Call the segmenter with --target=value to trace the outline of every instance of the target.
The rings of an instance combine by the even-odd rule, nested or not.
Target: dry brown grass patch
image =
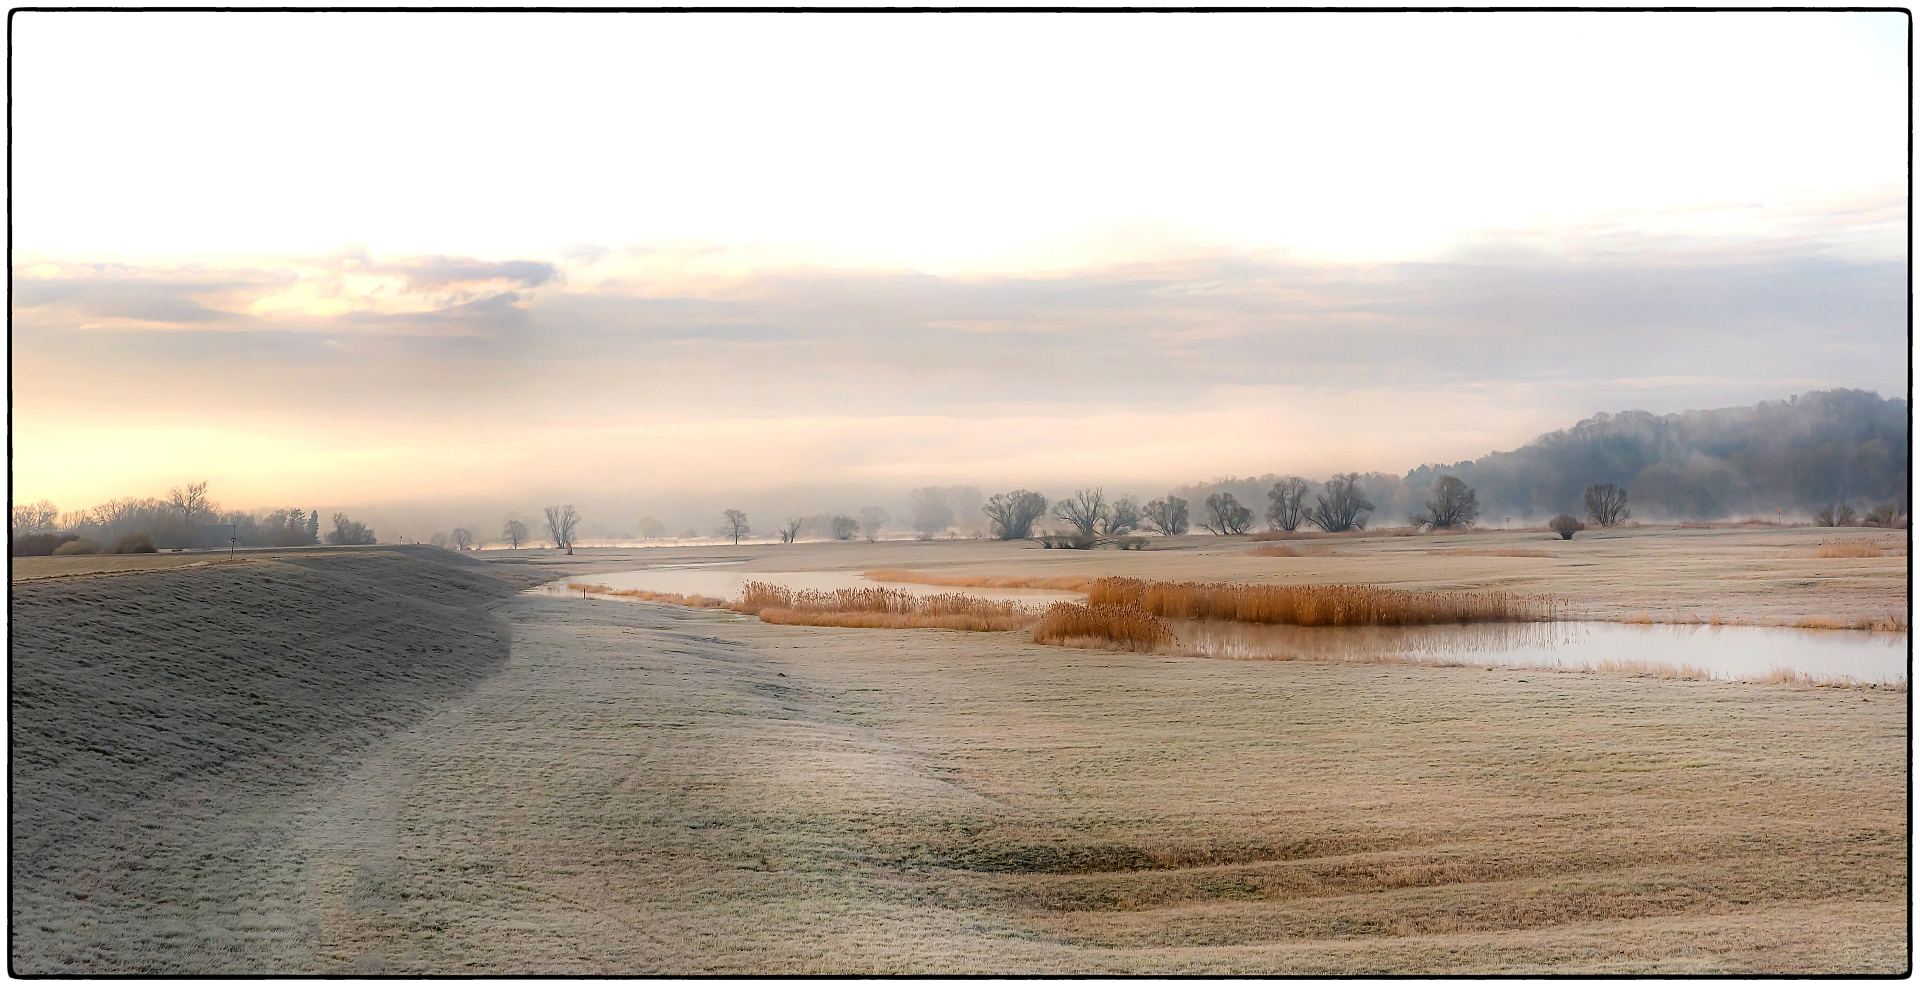
[[[1086,592],[1097,577],[1075,575],[1046,577],[1032,577],[977,575],[963,575],[945,576],[900,569],[878,569],[864,572],[865,577],[876,582],[903,583],[925,585],[1002,589],[1032,589]]]
[[[1549,598],[1498,591],[1405,591],[1365,585],[1293,585],[1148,582],[1138,579],[1111,577],[1097,581],[1089,591],[1089,604],[1096,606],[1136,606],[1154,615],[1170,619],[1215,620],[1306,626],[1360,626],[1550,620],[1559,617],[1559,605]]]
[[[604,596],[691,607],[712,609],[726,607],[727,600],[697,594],[691,595],[640,590],[617,590],[603,584],[568,583],[568,589],[595,596]]]
[[[1863,617],[1850,620],[1839,620],[1828,618],[1806,618],[1794,621],[1788,626],[1810,629],[1883,631],[1907,631],[1909,627],[1907,617],[1899,614],[1888,614],[1881,617]]]
[[[1056,603],[1045,612],[1033,627],[1033,640],[1038,643],[1077,647],[1102,647],[1141,651],[1148,651],[1171,644],[1174,638],[1169,622],[1136,606],[1085,606],[1069,603]]]
[[[1822,542],[1813,553],[1811,557],[1832,559],[1847,558],[1877,558],[1901,553],[1902,546],[1881,543],[1869,540],[1841,540],[1833,542]]]
[[[1528,558],[1554,558],[1554,554],[1543,550],[1516,548],[1500,548],[1496,549],[1425,549],[1426,554],[1453,556],[1474,556]]]
[[[1396,528],[1357,529],[1332,533],[1305,529],[1292,531],[1272,530],[1253,533],[1247,539],[1252,542],[1340,539],[1375,537],[1407,537],[1419,534],[1419,529],[1410,527]]]
[[[759,611],[758,616],[764,622],[774,624],[859,628],[924,629],[944,629],[979,632],[1020,630],[1032,624],[1036,618],[1030,613],[999,615],[953,614],[908,614],[881,612],[825,612],[767,608]]]
[[[1260,545],[1242,554],[1250,556],[1263,557],[1322,557],[1334,554],[1329,546],[1321,545],[1309,545],[1297,547],[1281,544],[1283,545]]]

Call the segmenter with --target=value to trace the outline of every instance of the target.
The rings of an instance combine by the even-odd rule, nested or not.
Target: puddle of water
[[[719,567],[738,563],[702,563],[690,565],[657,567],[641,570],[584,575],[549,583],[530,591],[542,595],[578,595],[578,591],[567,591],[567,583],[603,584],[615,590],[630,590],[730,598],[738,597],[745,582],[752,580],[780,585],[799,590],[826,590],[882,587],[905,591],[917,596],[956,593],[992,600],[1013,601],[1040,607],[1059,601],[1081,602],[1086,594],[1063,591],[956,587],[873,581],[854,571],[747,572]]]
[[[1210,621],[1175,621],[1178,649],[1212,657],[1254,659],[1376,660],[1390,658],[1445,664],[1502,665],[1602,670],[1693,670],[1715,679],[1764,679],[1777,669],[1815,677],[1890,685],[1906,681],[1908,673],[1907,633],[1817,630],[1770,627],[1691,625],[1637,625],[1597,622],[1483,624],[1398,627],[1313,628]]]

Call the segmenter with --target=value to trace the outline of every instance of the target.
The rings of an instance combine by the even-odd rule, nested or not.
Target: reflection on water
[[[633,571],[590,574],[550,583],[531,592],[546,595],[567,595],[567,582],[603,584],[615,590],[637,590],[728,598],[737,598],[745,582],[752,580],[776,584],[799,590],[825,590],[883,587],[901,590],[917,596],[957,593],[994,600],[1009,600],[1041,607],[1057,601],[1084,601],[1085,593],[1042,590],[973,588],[872,581],[855,571],[746,572],[729,567],[739,563],[703,563],[687,565],[665,566]]]
[[[1903,683],[1908,675],[1907,633],[1838,631],[1766,627],[1693,625],[1640,625],[1592,622],[1445,625],[1422,627],[1312,628],[1210,621],[1175,621],[1177,649],[1192,654],[1234,659],[1406,660],[1439,664],[1505,665],[1635,671],[1678,677],[1763,680],[1782,672],[1812,678],[1883,684]]]

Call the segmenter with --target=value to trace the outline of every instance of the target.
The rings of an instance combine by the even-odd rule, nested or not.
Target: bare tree
[[[1442,475],[1433,484],[1434,499],[1426,501],[1427,511],[1409,517],[1414,525],[1429,525],[1435,528],[1469,527],[1479,514],[1475,491],[1454,475]]]
[[[1153,500],[1146,505],[1144,512],[1144,521],[1153,530],[1164,535],[1183,535],[1189,530],[1189,503],[1183,498],[1170,494],[1166,497]]]
[[[726,509],[724,513],[724,521],[722,529],[725,535],[732,538],[733,544],[738,545],[740,538],[750,534],[751,530],[747,516],[744,512],[736,509]]]
[[[197,530],[201,519],[211,516],[216,510],[207,497],[208,483],[204,481],[188,484],[185,488],[175,487],[169,491],[168,503],[181,514],[182,521],[189,531]]]
[[[509,542],[512,548],[517,549],[520,543],[527,540],[529,533],[526,523],[516,514],[509,514],[504,521],[502,531],[502,537]]]
[[[779,533],[783,544],[791,544],[795,542],[798,533],[803,523],[803,519],[790,517],[786,521],[784,526],[780,529]]]
[[[867,506],[860,511],[860,525],[867,541],[876,542],[882,529],[891,519],[890,514],[883,508],[876,506]]]
[[[1627,490],[1612,484],[1592,484],[1583,492],[1583,503],[1587,519],[1602,527],[1612,527],[1630,518]]]
[[[993,536],[1001,540],[1017,540],[1031,538],[1034,523],[1046,513],[1048,503],[1044,495],[1021,488],[1009,493],[996,494],[982,506],[981,511],[992,523]]]
[[[1224,491],[1210,495],[1205,501],[1206,513],[1202,523],[1204,528],[1217,535],[1241,535],[1248,533],[1253,521],[1253,514],[1251,510],[1239,504],[1232,494]]]
[[[1318,505],[1307,513],[1306,520],[1327,532],[1339,532],[1365,528],[1367,513],[1373,510],[1375,505],[1367,499],[1359,485],[1359,473],[1350,472],[1346,474],[1337,474],[1327,481],[1325,492],[1316,498]]]
[[[1304,499],[1309,491],[1309,483],[1297,476],[1290,476],[1276,484],[1268,493],[1269,505],[1265,513],[1270,529],[1276,530],[1295,531],[1306,519],[1307,510]]]
[[[441,548],[447,548],[449,544],[449,535],[444,532],[435,532],[430,536],[429,543],[432,547]]]
[[[1874,508],[1866,514],[1862,521],[1865,526],[1888,528],[1905,528],[1907,524],[1907,517],[1900,509],[1898,502],[1888,502]]]
[[[1080,489],[1055,505],[1054,516],[1075,528],[1081,535],[1092,536],[1108,518],[1110,509],[1104,497],[1103,488]]]
[[[573,505],[548,506],[544,509],[549,536],[556,548],[564,548],[567,555],[573,555],[574,533],[580,519]]]
[[[343,512],[337,512],[331,516],[334,529],[326,535],[325,542],[331,545],[368,545],[376,543],[375,532],[363,523],[350,520]]]
[[[1101,529],[1102,534],[1110,536],[1123,535],[1139,527],[1144,520],[1138,500],[1130,495],[1123,495],[1112,504],[1109,514]]]
[[[60,515],[58,508],[53,502],[44,499],[31,504],[12,506],[11,517],[11,525],[14,535],[27,535],[49,533],[53,531]]]
[[[1560,535],[1565,540],[1571,540],[1575,533],[1586,528],[1583,523],[1570,515],[1562,514],[1556,516],[1549,521],[1548,527]]]
[[[1836,508],[1826,508],[1814,515],[1813,520],[1816,526],[1835,527],[1846,527],[1855,526],[1857,519],[1857,514],[1853,506],[1842,503]]]
[[[920,540],[929,540],[953,526],[956,520],[947,488],[927,487],[910,491],[911,518],[910,525],[919,535]]]
[[[449,546],[459,551],[471,551],[473,544],[473,537],[471,531],[463,527],[458,527],[453,529],[449,536]]]
[[[854,518],[840,514],[835,514],[828,520],[828,532],[834,540],[851,540],[859,529],[859,522]]]

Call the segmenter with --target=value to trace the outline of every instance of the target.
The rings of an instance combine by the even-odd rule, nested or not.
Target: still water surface
[[[1339,628],[1311,628],[1212,621],[1177,621],[1177,650],[1213,657],[1247,659],[1375,660],[1386,658],[1438,663],[1606,670],[1691,670],[1717,679],[1763,679],[1778,670],[1813,676],[1887,685],[1903,683],[1908,675],[1908,634],[1901,632],[1832,631],[1769,627],[1576,622]],[[1082,601],[1085,594],[1061,591],[993,589],[875,582],[853,571],[748,572],[727,564],[702,563],[582,576],[547,584],[531,592],[566,596],[568,582],[606,585],[611,588],[732,598],[749,579],[800,589],[825,590],[882,586],[921,595],[955,592],[991,599],[1018,601],[1040,608],[1055,601]]]
[[[767,582],[795,589],[824,590],[884,587],[923,596],[946,593],[958,593],[995,600],[1010,600],[1042,607],[1057,601],[1083,601],[1086,594],[1058,591],[939,586],[871,581],[856,571],[751,572],[730,568],[725,564],[701,563],[682,566],[664,566],[641,570],[584,575],[544,585],[533,592],[545,595],[566,595],[568,582],[603,585],[615,590],[638,590],[735,599],[747,581]]]

